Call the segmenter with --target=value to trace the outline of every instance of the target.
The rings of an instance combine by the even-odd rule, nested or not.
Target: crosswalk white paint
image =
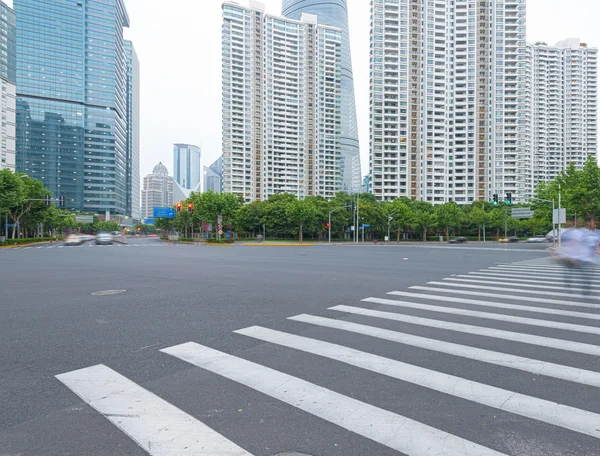
[[[97,365],[91,367],[55,376],[83,400],[125,433],[152,456],[253,456],[201,422],[106,366]]]
[[[523,371],[600,388],[600,373],[514,355],[497,352],[419,336],[351,322],[304,314],[287,318],[287,319],[313,325],[360,334],[380,339],[469,359],[486,363]]]
[[[344,363],[443,393],[480,404],[557,426],[600,439],[600,434],[597,430],[597,425],[600,421],[600,415],[594,413],[492,386],[432,370],[320,340],[312,339],[266,328],[256,326],[235,331],[235,332],[267,342],[306,352]]]
[[[558,278],[546,280],[542,280],[532,277],[528,279],[521,275],[513,274],[515,275],[507,274],[485,273],[482,272],[472,273],[466,274],[460,274],[455,276],[459,278],[473,278],[483,280],[490,280],[494,278],[500,280],[508,280],[512,284],[526,283],[555,285],[564,282]],[[577,283],[587,283],[587,280],[575,279],[570,282]],[[591,283],[589,288],[600,288],[600,283],[598,285]],[[490,283],[500,283],[495,281]],[[560,288],[564,290],[564,287]]]
[[[514,275],[518,274],[517,277],[529,277],[550,278],[555,280],[559,280],[564,277],[564,270],[561,272],[549,272],[521,271],[513,271],[509,269],[496,269],[491,268],[487,269],[483,269],[476,273],[481,274],[481,273],[490,274],[499,274]]]
[[[461,298],[449,296],[441,296],[421,293],[401,292],[395,292],[393,296],[401,296],[413,299],[422,299],[447,302],[494,308],[515,310],[561,316],[565,316],[585,319],[600,320],[600,314],[582,312],[580,311],[572,311],[557,309],[547,308],[536,306],[527,306],[516,304],[511,304]],[[596,305],[589,305],[596,309]]]
[[[261,365],[192,342],[160,350],[163,352],[218,375],[246,386],[388,447],[411,456],[464,456],[469,455],[488,456],[497,456],[503,454],[408,418],[357,400],[309,382]]]
[[[491,293],[461,290],[437,288],[426,286],[413,286],[409,289],[417,290],[430,291],[455,294],[462,294],[464,295],[497,298],[512,300],[534,302],[571,306],[580,304],[579,302],[573,301],[568,301],[545,298],[538,298],[526,296],[521,296],[497,293]],[[572,295],[571,297],[575,298],[579,295]],[[395,292],[391,292],[387,294],[395,294]]]
[[[462,276],[444,278],[444,281],[461,282],[485,285],[500,285],[509,286],[514,289],[523,288],[534,288],[546,290],[565,290],[564,286],[545,285],[542,281],[535,284],[514,283],[513,281],[505,282],[497,280],[487,280],[477,279],[471,275],[469,279],[462,278],[466,276]],[[569,288],[569,291],[585,291],[585,288]],[[427,283],[433,283],[432,281]]]
[[[415,317],[396,313],[386,312],[343,305],[328,308],[331,310],[345,313],[407,323],[417,325],[493,338],[502,339],[517,342],[579,353],[596,356],[600,356],[600,346],[572,341],[503,330],[460,323],[450,322],[420,317]]]
[[[499,270],[517,272],[543,273],[563,274],[566,269],[567,268],[547,269],[548,268],[518,267],[494,266],[488,269],[495,270]],[[600,277],[600,273],[595,270],[587,269],[582,269],[577,272],[581,274],[592,277]]]
[[[450,307],[436,306],[425,304],[420,304],[402,301],[377,298],[367,298],[362,301],[391,306],[423,310],[432,312],[466,316],[490,320],[502,321],[526,325],[558,329],[583,333],[600,335],[600,327],[587,326],[553,321],[499,314],[488,312],[473,311],[469,310]]]
[[[553,296],[575,298],[580,298],[600,300],[600,296],[588,296],[581,294],[565,293],[561,293],[553,291],[533,290],[527,290],[521,289],[517,292],[522,293],[547,296]],[[478,285],[473,285],[458,283],[439,282],[433,281],[427,283],[432,285],[453,287],[482,290],[499,291],[506,291],[506,287],[497,287]],[[516,292],[515,288],[509,291]]]

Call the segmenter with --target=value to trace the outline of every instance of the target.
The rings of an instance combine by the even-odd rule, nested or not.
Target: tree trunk
[[[303,241],[303,222],[301,222],[299,228],[299,242],[302,243]]]
[[[400,240],[400,228],[398,228],[397,233],[397,241],[399,244]]]
[[[427,240],[427,229],[424,229],[423,232],[423,242],[426,242]]]
[[[17,221],[14,221],[13,219],[13,225],[12,229],[13,227],[12,234],[12,239],[15,239],[16,235],[17,225]]]
[[[450,227],[446,226],[446,241],[449,241],[449,228]]]
[[[481,227],[478,227],[478,241],[481,241]]]

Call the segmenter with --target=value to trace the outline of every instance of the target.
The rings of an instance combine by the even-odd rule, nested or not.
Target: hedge
[[[59,241],[59,238],[20,238],[18,239],[9,239],[4,242],[0,242],[0,246],[8,246],[28,244],[32,243],[45,242]]]

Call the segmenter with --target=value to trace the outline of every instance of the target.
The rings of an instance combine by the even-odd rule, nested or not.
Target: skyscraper
[[[174,171],[173,176],[174,180],[184,189],[198,191],[201,180],[201,151],[198,146],[186,144],[174,144],[173,155],[173,167]]]
[[[127,214],[126,95],[126,59],[122,28],[130,24],[123,0],[58,1],[54,0],[14,0],[17,29],[17,169],[43,182],[52,192],[55,197],[65,196],[67,208],[102,213]]]
[[[142,195],[142,219],[153,218],[154,207],[172,207],[174,203],[174,183],[172,178],[168,174],[168,169],[161,162],[153,168],[152,173],[144,177]]]
[[[222,161],[222,157],[219,157],[212,165],[204,167],[204,173],[203,191],[212,191],[215,193],[222,193],[222,180],[223,172]]]
[[[127,214],[132,216],[134,220],[140,220],[141,215],[140,210],[140,89],[139,85],[140,77],[139,61],[134,47],[131,41],[125,40],[125,49],[127,65],[127,93],[126,102],[127,124],[126,149],[126,210]]]
[[[488,199],[494,193],[512,192],[514,200],[520,200],[523,194],[526,165],[526,81],[525,2],[521,0],[506,0],[502,2],[487,0],[466,0],[451,2],[444,0],[371,0],[370,169],[372,191],[380,201],[404,197],[436,203],[451,201],[462,203]]]
[[[319,23],[329,25],[340,29],[342,38],[341,53],[342,57],[341,64],[341,124],[342,170],[342,191],[351,193],[360,191],[362,177],[358,133],[354,86],[352,67],[347,0],[283,0],[282,7],[282,14],[289,18],[299,20],[303,13],[316,15]]]
[[[300,198],[318,195],[329,199],[342,189],[340,136],[341,132],[341,31],[337,28],[317,24],[316,16],[303,14],[300,21],[265,14],[263,4],[251,0],[248,9],[230,1],[223,4],[222,56],[223,87],[223,192],[241,195],[245,201],[264,200],[275,193],[291,193]]]
[[[578,39],[572,38],[560,42],[553,46],[549,46],[545,43],[537,43],[528,46],[530,89],[530,116],[531,122],[530,157],[531,187],[529,191],[531,197],[538,181],[552,181],[569,163],[574,163],[577,168],[581,168],[589,156],[597,156],[598,148],[597,136],[598,80],[598,49],[589,47]]]
[[[16,42],[15,11],[0,0],[0,46],[3,50],[0,54],[0,79],[1,93],[0,114],[2,118],[2,126],[0,132],[0,169],[4,168],[8,168],[14,171],[16,163],[15,156],[16,92]]]

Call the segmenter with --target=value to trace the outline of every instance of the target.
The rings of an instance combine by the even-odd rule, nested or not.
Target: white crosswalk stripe
[[[395,450],[411,455],[427,456],[476,454],[481,456],[502,454],[405,417],[365,403],[284,373],[195,343],[188,343],[160,350],[192,364],[263,393]],[[406,435],[412,436],[407,440]]]
[[[104,365],[99,365],[56,376],[59,380],[100,413],[134,440],[151,455],[161,456],[176,455],[205,456],[251,456],[250,454],[194,418]]]
[[[311,356],[320,358],[332,372],[341,367],[360,370],[363,375],[379,376],[395,383],[395,393],[402,397],[404,387],[421,388],[424,395],[437,394],[481,408],[481,415],[510,414],[524,420],[523,433],[532,431],[535,426],[552,426],[574,437],[565,438],[565,443],[592,438],[580,447],[599,445],[600,409],[595,401],[574,401],[572,394],[558,394],[568,388],[600,388],[600,317],[600,303],[582,299],[583,284],[567,290],[562,284],[562,268],[549,259],[538,259],[494,266],[487,269],[411,286],[405,291],[381,291],[388,296],[361,299],[361,306],[337,305],[327,309],[329,316],[302,314],[288,317],[285,331],[256,325],[236,330],[230,337],[241,337],[265,343],[252,347],[252,356],[265,361],[256,362],[218,350],[192,341],[159,350],[164,353],[201,369],[186,371],[186,376],[215,375],[270,400],[275,400],[313,417],[317,417],[364,438],[410,456],[496,456],[506,454],[528,454],[527,450],[511,449],[472,433],[466,439],[458,426],[434,425],[411,409],[403,410],[403,401],[395,402],[393,412],[361,400],[365,384],[357,384],[353,394],[337,392],[336,387],[326,388],[305,374],[300,377],[269,366],[273,347],[287,350],[286,356]],[[220,435],[192,413],[188,414],[106,366],[98,365],[56,376],[65,385],[151,455],[248,455],[243,436],[230,429]],[[406,354],[407,347],[462,361],[445,373],[429,356],[419,356],[415,365]],[[367,339],[398,346],[399,360],[377,353],[381,347]],[[523,435],[524,441],[537,442],[537,447],[543,448],[544,433]],[[504,369],[490,381],[489,372],[474,379],[473,373],[494,369]],[[495,329],[484,325],[499,321],[515,330]],[[555,389],[539,390],[532,386],[554,381]],[[452,419],[445,409],[439,410],[443,419],[434,422],[445,423]],[[541,327],[554,338],[529,333]],[[461,316],[467,324],[444,320],[452,316]],[[498,421],[497,427],[519,424],[506,419]],[[218,394],[235,385],[224,382]],[[201,388],[198,395],[210,395],[215,392]],[[129,247],[165,246],[132,243]],[[572,454],[560,448],[553,454]],[[506,381],[519,373],[520,381]],[[415,310],[427,316],[409,315]],[[347,339],[352,348],[338,341]],[[518,439],[513,427],[511,439]],[[269,354],[261,358],[256,353]]]

